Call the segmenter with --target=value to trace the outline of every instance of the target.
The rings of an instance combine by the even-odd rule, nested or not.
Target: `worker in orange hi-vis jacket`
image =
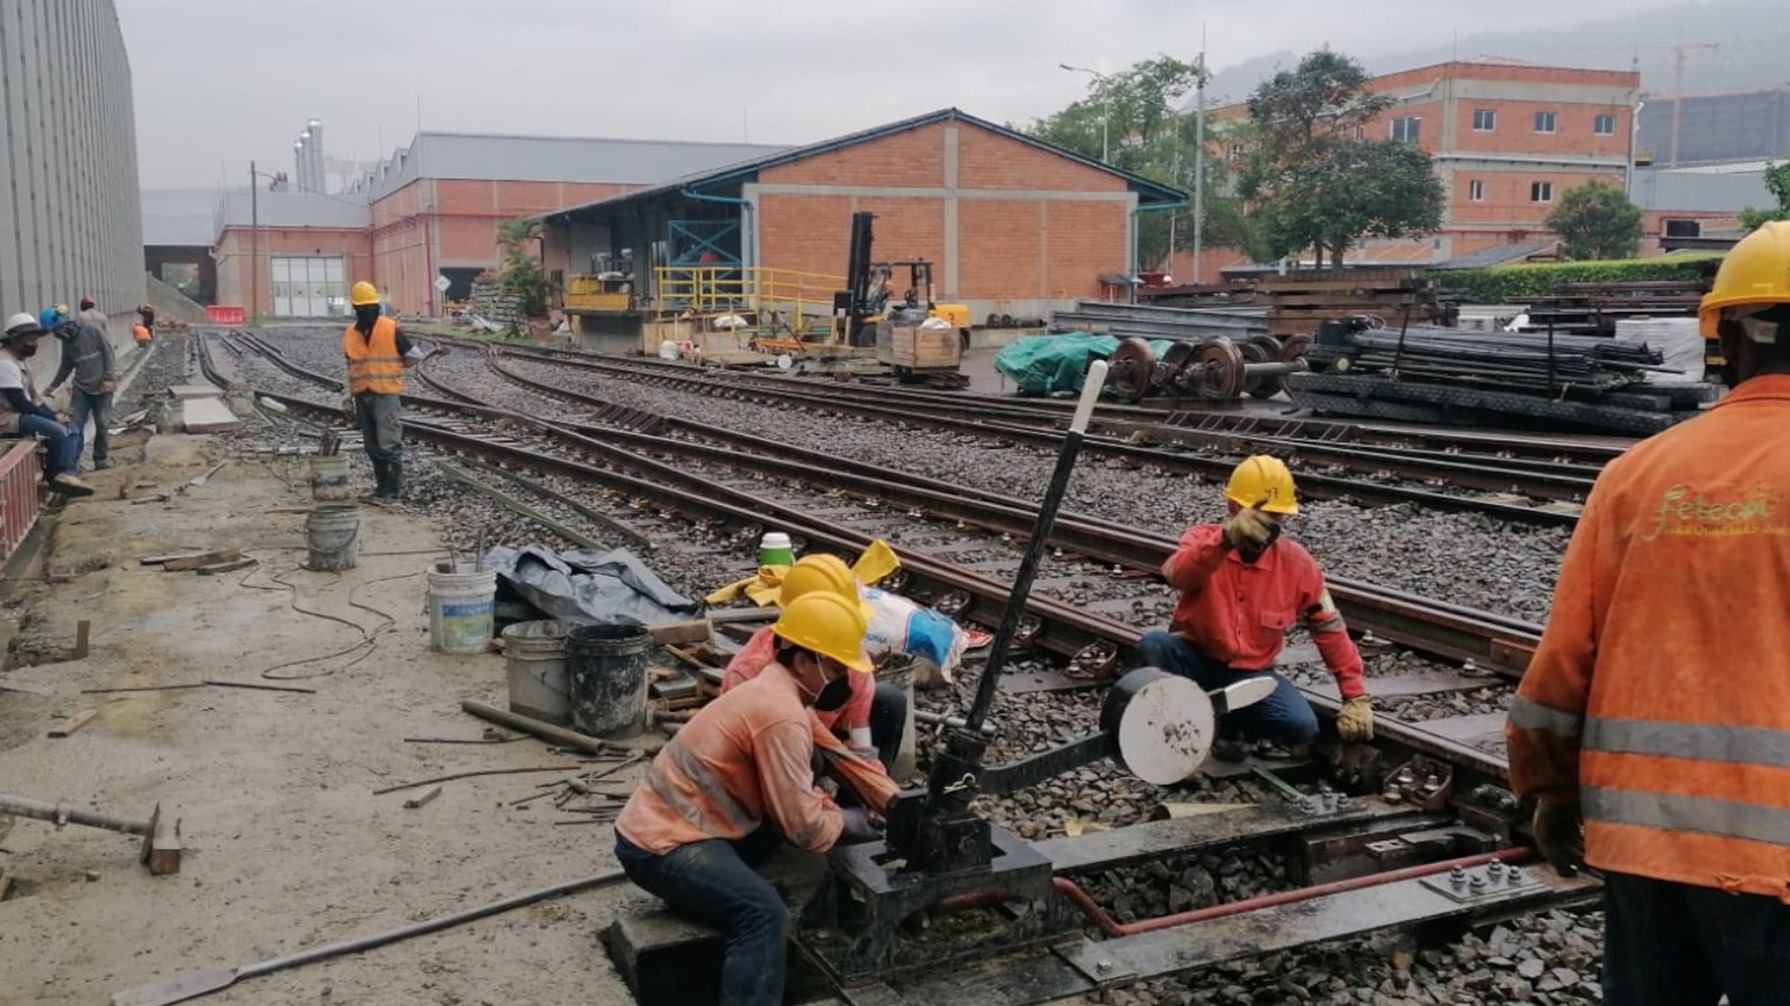
[[[1588,863],[1606,877],[1604,1001],[1609,1006],[1712,1006],[1725,995],[1733,1006],[1790,1002],[1790,669],[1790,222],[1771,222],[1730,250],[1698,312],[1706,336],[1719,339],[1733,391],[1707,413],[1638,444],[1605,468],[1590,495],[1564,559],[1546,632],[1511,705],[1507,733],[1511,783],[1518,796],[1536,801],[1532,832],[1540,852],[1563,874]]]
[[[869,676],[872,668],[862,651],[867,622],[859,605],[827,590],[803,595],[784,608],[773,629],[778,642],[774,662],[701,709],[661,750],[616,821],[616,854],[631,881],[665,900],[672,910],[724,933],[720,1003],[780,1006],[783,993],[789,913],[773,886],[754,870],[786,841],[803,850],[822,853],[840,842],[869,841],[881,836],[866,807],[841,808],[815,786],[812,764],[815,747],[810,708],[840,705],[851,692],[851,675]]]

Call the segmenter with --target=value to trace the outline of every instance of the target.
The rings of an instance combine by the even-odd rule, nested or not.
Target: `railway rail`
[[[935,968],[882,973],[868,1001],[1010,1003],[1043,1001],[1288,946],[1399,925],[1485,920],[1593,898],[1596,885],[1531,872],[1490,892],[1482,890],[1494,849],[1512,840],[1513,810],[1500,788],[1507,771],[1502,758],[1444,720],[1412,724],[1385,716],[1371,764],[1358,775],[1385,797],[1347,807],[1265,807],[1224,819],[1167,821],[1129,827],[1091,841],[1039,843],[1065,877],[1234,841],[1290,843],[1302,850],[1307,888],[1283,902],[1227,906],[1224,912],[1130,928],[1090,912],[1107,938],[1046,951],[1010,946],[943,986]],[[502,466],[570,477],[655,501],[691,519],[755,526],[771,522],[821,548],[852,554],[875,535],[712,476],[711,468],[747,468],[782,479],[830,484],[849,493],[1008,535],[1024,535],[1036,511],[1023,501],[887,472],[843,459],[611,403],[511,376],[532,390],[569,400],[595,413],[594,421],[535,418],[479,401],[473,394],[437,382],[436,396],[408,395],[407,405],[423,416],[407,423],[416,438],[443,452],[481,457]],[[1538,630],[1531,624],[1358,583],[1332,582],[1351,623],[1410,647],[1506,674],[1519,674]],[[1045,593],[1028,598],[1027,644],[1096,670],[1128,666],[1140,631],[1135,626]],[[950,602],[960,618],[992,625],[1007,601],[1008,585],[994,562],[977,568],[898,544],[908,581],[901,589],[923,599]],[[1159,536],[1117,531],[1083,515],[1063,514],[1051,542],[1067,553],[1131,569],[1153,569],[1173,544]],[[335,389],[341,382],[286,360],[276,347],[248,336],[239,345],[301,381]],[[289,409],[331,419],[335,407],[304,396],[264,391]],[[221,381],[206,342],[199,363],[209,379]],[[1308,690],[1313,706],[1334,715],[1337,700]],[[1452,866],[1448,855],[1463,850],[1479,858]],[[1376,898],[1350,899],[1349,889],[1373,888]],[[1458,678],[1414,687],[1469,687]],[[1324,886],[1340,878],[1358,888]]]

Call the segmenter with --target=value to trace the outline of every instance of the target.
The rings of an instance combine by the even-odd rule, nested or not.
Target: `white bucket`
[[[566,659],[566,625],[556,620],[548,619],[511,624],[502,631],[505,649],[509,707],[512,711],[563,726],[573,722]]]
[[[347,500],[353,497],[349,482],[349,464],[346,456],[339,455],[317,455],[312,457],[310,463],[312,492],[314,500]]]
[[[358,560],[359,507],[352,503],[346,504],[331,502],[314,507],[308,515],[305,524],[308,554],[306,567],[314,571],[338,571],[356,568]]]
[[[475,563],[451,563],[441,562],[428,572],[427,603],[430,621],[431,647],[438,652],[457,654],[481,653],[486,651],[493,632],[496,583],[495,571]]]

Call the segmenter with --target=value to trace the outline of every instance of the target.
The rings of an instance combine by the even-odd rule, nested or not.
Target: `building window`
[[[1538,181],[1531,184],[1531,201],[1539,203],[1547,203],[1552,201],[1552,183],[1548,181]]]
[[[1419,139],[1421,117],[1410,116],[1393,119],[1390,125],[1391,140],[1416,144]]]
[[[348,315],[347,290],[343,258],[334,256],[270,257],[270,274],[274,315],[282,317],[327,317]]]
[[[1488,132],[1494,130],[1496,125],[1496,111],[1492,109],[1475,109],[1473,115],[1473,127],[1474,131]]]
[[[1556,126],[1556,113],[1552,111],[1537,111],[1534,117],[1534,132],[1550,134],[1555,132]]]
[[[1483,180],[1469,180],[1468,193],[1469,200],[1475,202],[1481,202],[1485,200],[1485,185]]]
[[[1664,219],[1663,224],[1663,236],[1670,238],[1696,238],[1701,236],[1701,221],[1693,219]]]
[[[1615,116],[1611,114],[1597,114],[1594,119],[1594,134],[1602,136],[1609,136],[1615,133]]]

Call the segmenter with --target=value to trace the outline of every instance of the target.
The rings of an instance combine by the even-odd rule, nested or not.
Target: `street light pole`
[[[1101,159],[1103,163],[1110,163],[1110,98],[1102,94],[1102,152]],[[1108,75],[1090,68],[1074,66],[1064,63],[1059,63],[1059,67],[1067,71],[1076,72],[1081,72],[1089,74],[1097,81],[1103,83],[1108,79]]]
[[[1207,77],[1205,42],[1205,29],[1202,25],[1202,49],[1198,58],[1196,73],[1196,126],[1195,171],[1193,210],[1193,281],[1197,285],[1203,282],[1203,203],[1204,199],[1206,138],[1205,127],[1205,88]]]
[[[258,323],[259,309],[260,239],[258,221],[258,174],[255,163],[252,159],[250,168],[251,222],[251,271],[250,302],[248,322],[252,325]]]

